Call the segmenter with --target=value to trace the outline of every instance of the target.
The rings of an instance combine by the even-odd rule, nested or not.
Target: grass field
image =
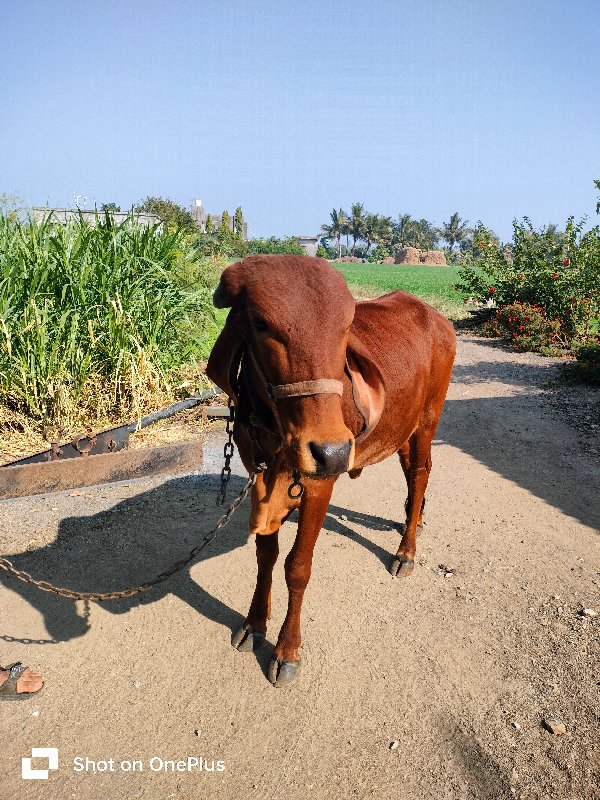
[[[454,286],[458,280],[458,268],[447,266],[403,265],[347,263],[334,263],[333,265],[342,272],[354,296],[358,298],[371,298],[398,289],[409,292],[424,300],[450,319],[458,319],[468,316],[463,303],[464,297],[461,293],[454,291]]]

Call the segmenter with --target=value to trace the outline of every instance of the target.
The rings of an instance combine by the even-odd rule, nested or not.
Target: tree
[[[8,193],[0,193],[0,216],[4,216],[12,220],[19,218],[24,213],[24,199],[16,194]]]
[[[355,254],[356,244],[357,240],[362,239],[364,231],[364,205],[361,203],[354,203],[351,207],[351,211],[349,221],[349,232],[352,237],[353,241],[351,253],[353,255]]]
[[[239,238],[243,238],[243,215],[242,208],[238,207],[235,212],[234,221],[234,232]]]
[[[436,229],[427,219],[423,218],[418,221],[413,221],[413,233],[412,235],[414,246],[422,250],[431,250],[435,248],[439,237]]]
[[[594,180],[594,183],[597,190],[600,191],[600,180]],[[596,206],[596,213],[600,215],[600,199],[599,199]]]
[[[461,220],[457,211],[451,215],[450,220],[439,229],[439,236],[447,242],[450,252],[452,252],[455,244],[463,241],[471,235],[471,231],[468,227],[468,222]]]
[[[213,229],[213,223],[212,216],[210,213],[207,217],[205,225],[205,232],[207,233],[211,233]]]
[[[410,238],[414,229],[414,223],[410,214],[406,213],[398,215],[398,222],[393,225],[393,243],[402,249],[409,245]]]
[[[222,213],[221,222],[215,234],[220,252],[228,256],[238,257],[242,257],[248,253],[248,247],[246,241],[235,233],[231,228],[231,218],[228,211],[226,210]]]
[[[148,197],[136,206],[134,211],[151,214],[159,218],[165,227],[170,230],[182,230],[192,233],[198,233],[198,228],[196,222],[191,213],[171,200],[166,198],[148,196]]]
[[[226,209],[222,214],[221,219],[221,223],[219,228],[219,232],[222,232],[222,235],[226,235],[230,233],[230,215]]]
[[[328,244],[328,238],[324,236],[320,238],[316,253],[317,257],[320,257],[329,260],[336,258],[336,252],[335,248]]]
[[[371,245],[375,240],[379,222],[379,215],[371,213],[367,213],[364,217],[363,226],[363,236],[366,246],[365,253],[368,254]]]
[[[110,213],[117,213],[121,211],[120,206],[113,202],[105,203],[101,204],[100,209],[101,212]]]
[[[382,215],[369,213],[364,216],[364,223],[363,238],[366,244],[365,255],[367,256],[372,243],[384,244],[388,243],[391,237],[391,219]]]
[[[345,233],[347,229],[347,215],[341,207],[339,211],[334,208],[330,214],[331,222],[329,225],[325,224],[321,226],[321,229],[327,239],[335,239],[337,243],[337,257],[341,257],[341,238]]]

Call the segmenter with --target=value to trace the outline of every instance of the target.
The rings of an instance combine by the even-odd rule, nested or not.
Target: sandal
[[[5,682],[0,685],[0,701],[5,700],[22,700],[38,694],[42,691],[44,684],[37,691],[17,692],[17,682],[28,668],[20,662],[16,662],[6,667],[0,667],[0,670],[8,671],[9,675]]]

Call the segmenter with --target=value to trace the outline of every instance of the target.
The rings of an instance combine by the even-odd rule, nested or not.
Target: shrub
[[[390,249],[385,246],[381,244],[377,244],[374,249],[370,252],[369,261],[374,262],[380,262],[392,255]]]
[[[600,312],[600,226],[583,234],[583,221],[576,225],[570,217],[564,233],[557,232],[552,225],[536,232],[526,217],[522,223],[513,222],[513,242],[508,246],[501,246],[493,235],[481,225],[474,233],[474,250],[481,254],[478,258],[463,263],[457,288],[483,302],[492,298],[499,306],[510,305],[518,302],[541,307],[550,319],[558,319],[561,323],[561,337],[575,344],[590,337]]]
[[[566,343],[561,321],[555,318],[550,318],[541,307],[525,303],[518,302],[501,307],[490,321],[483,324],[483,333],[487,336],[508,336],[516,349],[542,352],[547,355],[555,353],[563,349]]]
[[[576,362],[568,364],[564,368],[564,372],[566,377],[571,380],[596,385],[600,385],[600,336],[595,340],[578,348],[576,352]]]
[[[304,250],[295,237],[288,237],[280,240],[276,237],[272,237],[268,239],[253,239],[248,242],[248,252],[251,254],[281,254],[304,255]]]

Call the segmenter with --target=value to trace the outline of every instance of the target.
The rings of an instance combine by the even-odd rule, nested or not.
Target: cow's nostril
[[[317,474],[322,474],[333,475],[345,472],[348,468],[351,449],[351,442],[348,441],[340,443],[331,443],[319,444],[312,442],[309,443],[309,448],[315,462]]]

